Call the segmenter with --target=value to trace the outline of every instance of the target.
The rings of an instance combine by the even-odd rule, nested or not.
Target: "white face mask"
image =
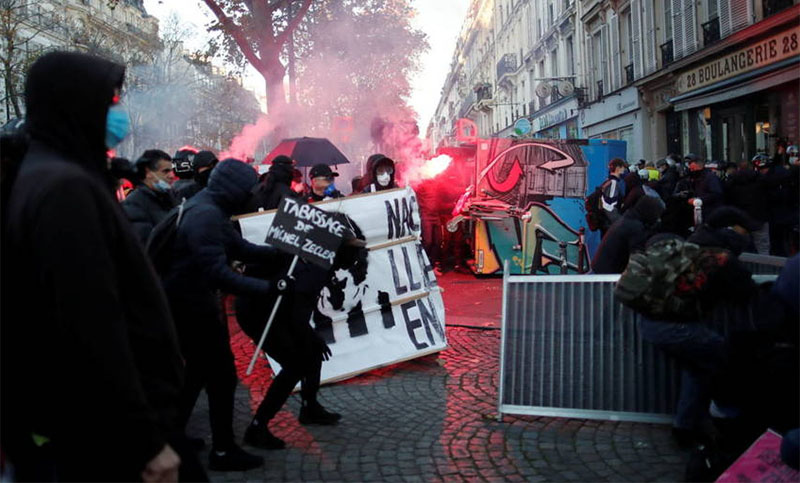
[[[388,186],[391,180],[391,174],[384,172],[382,173],[378,173],[376,177],[377,183],[381,186]]]

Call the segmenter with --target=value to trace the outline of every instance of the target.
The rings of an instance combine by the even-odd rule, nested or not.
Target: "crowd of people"
[[[185,146],[171,156],[163,150],[149,149],[133,162],[108,155],[127,135],[130,127],[120,96],[126,71],[122,65],[76,53],[55,52],[43,56],[33,64],[26,81],[26,118],[4,134],[2,156],[2,320],[26,321],[2,326],[2,435],[3,475],[10,467],[17,480],[200,481],[208,479],[196,454],[207,442],[184,433],[201,389],[207,391],[212,438],[208,466],[213,470],[242,471],[263,465],[263,459],[239,447],[233,431],[234,393],[238,381],[224,307],[231,302],[243,331],[257,341],[278,295],[284,298],[263,349],[282,366],[243,437],[246,444],[263,449],[282,449],[286,444],[270,432],[269,424],[299,382],[302,386],[300,424],[336,425],[342,416],[323,407],[318,398],[321,364],[331,356],[331,349],[309,324],[314,305],[332,271],[366,261],[364,243],[343,243],[332,269],[327,271],[300,260],[292,275],[286,275],[291,257],[270,247],[252,244],[243,239],[231,220],[235,215],[277,208],[284,197],[313,202],[344,196],[335,186],[336,172],[324,163],[311,167],[307,184],[292,158],[278,155],[262,177],[246,162]],[[396,188],[394,160],[378,153],[370,157],[366,176],[353,184],[353,195]]]
[[[630,306],[640,314],[639,335],[674,358],[681,367],[680,388],[672,434],[679,444],[695,449],[687,471],[687,481],[712,481],[768,427],[784,433],[796,468],[799,395],[797,381],[800,376],[797,303],[800,260],[798,245],[800,166],[797,147],[778,143],[774,157],[760,154],[737,165],[705,161],[697,155],[670,156],[655,163],[640,162],[630,165],[618,158],[609,162],[609,177],[587,201],[587,210],[603,237],[591,263],[594,273],[623,274],[617,287],[617,295],[647,294]],[[776,283],[757,286],[748,268],[737,259],[743,252],[790,257]],[[714,312],[755,310],[758,315],[753,324],[729,325],[726,331],[712,321]]]

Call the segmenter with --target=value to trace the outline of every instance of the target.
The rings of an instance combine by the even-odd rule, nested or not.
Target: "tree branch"
[[[253,50],[251,45],[248,41],[241,28],[230,19],[214,0],[204,0],[204,2],[212,11],[222,25],[224,30],[233,38],[239,47],[242,53],[251,65],[258,70],[262,70],[262,61]]]
[[[303,19],[310,7],[312,0],[302,0],[303,2],[300,10],[295,17],[290,20],[287,26],[284,31],[279,34],[276,39],[276,44],[279,46],[283,45],[291,34],[297,27]]]

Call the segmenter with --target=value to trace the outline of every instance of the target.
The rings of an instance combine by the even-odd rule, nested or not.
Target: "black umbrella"
[[[283,139],[264,159],[264,163],[271,162],[277,155],[285,155],[296,161],[298,167],[310,167],[317,164],[323,163],[329,165],[345,164],[350,162],[345,156],[335,145],[325,138],[300,137],[302,138]]]

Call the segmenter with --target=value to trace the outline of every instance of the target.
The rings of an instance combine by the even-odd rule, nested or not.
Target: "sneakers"
[[[341,418],[341,415],[337,413],[327,411],[320,405],[318,404],[314,406],[305,406],[301,407],[299,417],[299,423],[306,425],[336,425]]]
[[[286,446],[285,442],[272,434],[266,426],[256,425],[249,425],[244,436],[244,442],[249,445],[255,447],[270,450],[284,449]]]
[[[209,456],[209,469],[216,471],[245,471],[259,467],[263,465],[263,458],[246,452],[234,444],[231,448],[223,452],[212,450]]]

